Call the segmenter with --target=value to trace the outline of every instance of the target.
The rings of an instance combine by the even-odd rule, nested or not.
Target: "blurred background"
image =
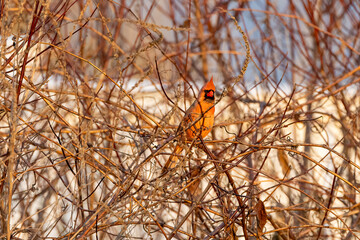
[[[0,14],[1,57],[0,62],[0,239],[310,239],[360,239],[360,178],[360,121],[359,117],[360,45],[360,1],[294,0],[252,1],[196,0],[2,0]],[[194,100],[200,88],[212,76],[216,87],[215,124],[212,131],[203,142],[184,143],[175,133],[184,113]],[[178,142],[185,147],[175,168],[162,175],[160,170]]]

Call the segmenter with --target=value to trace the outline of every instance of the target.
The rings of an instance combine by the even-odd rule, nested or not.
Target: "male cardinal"
[[[185,133],[186,141],[194,140],[194,138],[202,138],[206,137],[213,127],[215,107],[214,108],[215,96],[215,87],[213,82],[213,78],[202,87],[199,93],[198,97],[193,103],[186,111],[184,116],[177,130],[176,135],[181,135],[179,134]],[[174,152],[169,158],[162,169],[162,173],[165,173],[169,168],[173,168],[175,166],[178,159],[176,155],[177,155],[184,149],[178,144],[175,148]]]

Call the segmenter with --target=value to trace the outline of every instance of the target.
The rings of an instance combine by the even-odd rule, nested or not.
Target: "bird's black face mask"
[[[205,94],[205,100],[214,100],[215,99],[214,92],[213,90],[204,90]]]

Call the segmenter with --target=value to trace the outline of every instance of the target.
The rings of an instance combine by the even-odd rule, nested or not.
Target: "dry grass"
[[[359,89],[360,9],[357,1],[239,1],[171,0],[167,1],[145,0],[71,0],[62,1],[28,0],[1,0],[1,36],[0,82],[1,93],[0,138],[0,239],[274,239],[360,239],[360,204],[360,150]],[[217,88],[216,118],[212,134],[203,141],[185,144],[177,167],[161,175],[162,166],[171,154],[179,137],[175,135],[176,127],[201,86],[212,75]]]

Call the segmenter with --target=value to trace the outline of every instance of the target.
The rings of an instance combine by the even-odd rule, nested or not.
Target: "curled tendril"
[[[220,126],[220,128],[224,128],[226,133],[233,135],[236,137],[238,135],[235,133],[229,132],[226,127],[227,126]]]

